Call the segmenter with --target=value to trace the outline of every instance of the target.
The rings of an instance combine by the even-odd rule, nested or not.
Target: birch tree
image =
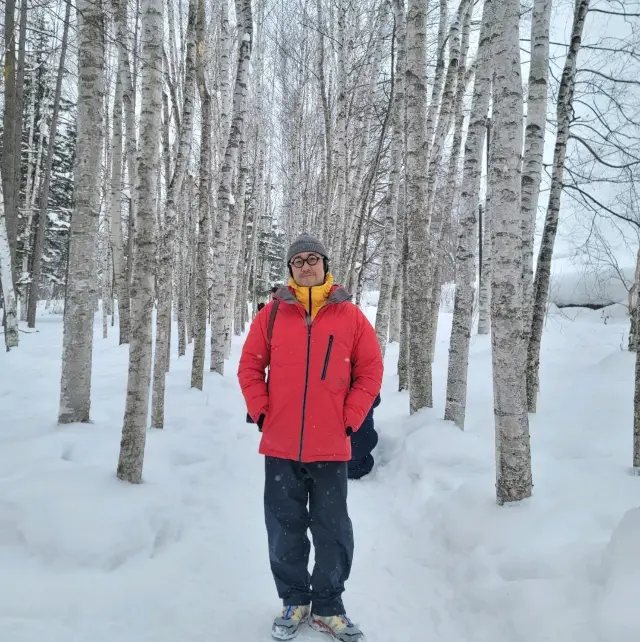
[[[239,50],[235,85],[233,99],[231,128],[221,172],[217,204],[216,227],[214,239],[214,254],[216,258],[214,262],[212,308],[211,370],[223,375],[228,336],[225,330],[225,298],[228,294],[226,290],[226,268],[228,260],[228,251],[230,207],[242,205],[233,203],[232,194],[232,178],[237,166],[239,147],[246,116],[246,104],[247,86],[252,38],[253,23],[250,0],[236,0],[236,13],[239,25]]]
[[[573,109],[572,105],[576,79],[576,65],[590,0],[575,0],[573,21],[570,44],[565,63],[558,93],[556,114],[557,126],[549,199],[541,243],[537,262],[533,291],[532,316],[526,364],[528,412],[536,412],[539,377],[540,345],[549,289],[551,262],[559,218],[567,146]]]
[[[75,184],[75,206],[71,221],[63,335],[61,387],[59,423],[90,422],[91,377],[94,315],[97,287],[95,252],[100,204],[100,172],[104,119],[104,58],[105,54],[103,5],[100,0],[77,0],[78,74],[77,147],[74,176]]]
[[[168,367],[171,319],[171,286],[173,277],[175,238],[177,230],[177,202],[181,191],[191,146],[195,95],[195,64],[196,52],[195,31],[197,11],[197,0],[190,0],[186,44],[187,48],[186,61],[186,70],[183,94],[183,105],[175,167],[169,183],[166,202],[165,218],[158,263],[158,308],[156,322],[156,337],[153,382],[152,417],[152,426],[161,429],[164,425],[164,400],[165,378]]]
[[[7,231],[6,219],[4,211],[4,201],[2,189],[2,184],[0,181],[0,285],[2,289],[3,300],[5,345],[7,352],[19,345],[19,334],[17,312],[17,301],[13,283],[12,265],[11,256]]]
[[[118,73],[122,91],[122,100],[126,137],[126,164],[129,193],[129,220],[128,231],[129,235],[128,244],[126,277],[120,276],[122,292],[118,292],[118,304],[120,331],[120,344],[128,343],[130,331],[130,285],[132,274],[135,204],[136,200],[134,196],[137,147],[137,137],[135,111],[135,83],[131,73],[130,46],[129,31],[127,25],[127,5],[129,0],[112,0],[115,15],[116,33],[116,40],[118,48]],[[137,44],[133,44],[134,57],[134,76],[137,62]],[[137,43],[137,34],[134,39]]]
[[[531,52],[528,85],[527,116],[526,124],[521,193],[522,197],[523,237],[523,288],[525,319],[525,333],[530,333],[531,313],[531,300],[533,280],[533,248],[538,200],[541,180],[546,123],[549,56],[549,35],[552,0],[534,0],[531,30]]]
[[[397,251],[397,215],[404,147],[404,111],[405,55],[406,39],[405,10],[403,0],[394,0],[393,7],[397,53],[393,92],[393,113],[389,186],[387,192],[384,205],[385,209],[384,232],[382,255],[382,264],[384,268],[381,275],[380,293],[376,317],[376,332],[381,350],[384,357],[388,337],[393,286],[395,281],[398,260]]]
[[[494,62],[493,107],[495,127],[489,180],[492,184],[492,247],[493,251],[491,312],[492,332],[492,355],[496,441],[496,487],[498,504],[520,500],[531,496],[532,484],[529,430],[526,405],[524,364],[522,282],[517,276],[522,274],[522,238],[523,230],[520,193],[521,185],[521,158],[523,139],[523,101],[520,69],[519,24],[520,0],[497,0],[498,14],[496,22],[495,43],[492,53]]]
[[[194,343],[191,378],[191,387],[203,390],[208,302],[208,293],[207,282],[209,247],[211,232],[211,222],[209,202],[210,196],[211,133],[212,127],[212,100],[207,84],[205,71],[206,59],[206,21],[204,0],[199,0],[196,31],[197,44],[196,77],[201,107],[200,158],[198,193],[198,231],[194,278],[194,291],[191,298],[194,311],[192,322]]]
[[[482,158],[490,97],[493,63],[490,48],[490,41],[494,20],[493,8],[495,0],[485,0],[483,10],[476,71],[469,124],[465,147],[464,166],[461,187],[460,217],[456,255],[456,282],[454,307],[449,354],[446,402],[444,418],[453,421],[462,430],[465,422],[469,347],[473,316],[473,305],[476,277],[477,218],[482,172]]]
[[[121,202],[122,178],[123,135],[122,118],[122,74],[118,73],[116,77],[113,116],[111,190],[110,199],[110,238],[113,261],[113,269],[118,308],[120,318],[119,327],[119,341],[120,345],[129,341],[129,324],[130,314],[129,307],[130,303],[123,243]]]
[[[135,255],[132,278],[132,317],[127,394],[120,452],[117,473],[119,479],[133,483],[141,483],[146,434],[151,374],[152,344],[152,316],[154,300],[154,284],[156,237],[156,205],[158,173],[160,157],[160,144],[162,95],[163,0],[142,0],[141,110],[140,114],[140,148],[138,154],[136,180],[136,198]]]
[[[636,357],[635,366],[634,405],[633,432],[633,454],[632,461],[634,473],[640,476],[640,350],[635,346]],[[640,304],[637,299],[634,311],[636,332],[640,325]]]
[[[428,152],[426,124],[426,5],[418,0],[409,0],[407,14],[407,65],[405,79],[407,131],[406,168],[407,193],[406,208],[408,239],[408,272],[410,276],[407,283],[406,296],[408,328],[410,399],[410,409],[411,415],[424,407],[432,407],[432,374],[429,346],[424,333],[429,321],[429,307],[424,304],[424,293],[428,291],[430,283],[429,240],[428,232],[429,226],[427,203],[427,166]]]

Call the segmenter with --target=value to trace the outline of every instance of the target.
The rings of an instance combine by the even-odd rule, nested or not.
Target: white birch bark
[[[337,91],[336,116],[333,158],[335,163],[336,170],[335,187],[336,191],[335,200],[335,206],[332,214],[330,230],[331,235],[330,252],[331,256],[338,260],[341,255],[343,239],[341,232],[344,227],[346,208],[347,176],[347,90],[346,59],[347,55],[346,24],[347,15],[346,0],[339,0],[338,7],[338,44],[337,63],[338,67],[337,78]],[[331,269],[339,281],[341,277],[340,266],[335,265]]]
[[[555,145],[549,200],[538,258],[533,292],[532,317],[527,356],[527,399],[529,412],[536,412],[539,380],[540,345],[549,289],[551,263],[558,223],[564,172],[564,163],[570,130],[570,122],[573,115],[572,101],[575,87],[577,59],[580,48],[584,25],[589,6],[589,0],[575,0],[572,33],[558,93],[557,106],[557,135]]]
[[[456,254],[456,282],[454,307],[449,354],[446,402],[444,419],[453,421],[459,428],[464,429],[466,406],[469,347],[473,316],[473,305],[476,276],[477,214],[482,173],[482,159],[491,86],[492,62],[489,46],[493,19],[493,0],[485,0],[482,19],[477,64],[468,130],[465,145],[464,167],[461,185],[460,208]]]
[[[160,161],[160,148],[162,97],[163,0],[141,0],[142,32],[140,116],[140,148],[138,153],[136,179],[136,194],[135,259],[133,265],[131,294],[132,304],[128,383],[120,453],[117,471],[118,478],[131,483],[141,483],[150,393],[152,349],[152,318],[154,299],[155,256],[156,246],[156,201],[158,172]]]
[[[236,14],[242,27],[239,31],[239,54],[233,101],[233,116],[230,133],[221,173],[221,178],[218,190],[218,199],[214,245],[214,254],[216,258],[214,265],[212,308],[212,333],[211,370],[223,375],[228,337],[225,332],[226,269],[233,173],[237,163],[241,132],[246,116],[246,105],[247,83],[252,40],[253,24],[250,0],[236,0]]]
[[[74,176],[75,184],[74,198],[75,206],[71,220],[63,334],[61,386],[59,423],[90,422],[91,379],[94,313],[97,290],[95,251],[98,226],[100,191],[100,170],[104,120],[104,10],[100,1],[77,0],[78,74],[77,145]]]
[[[318,26],[318,73],[319,89],[322,106],[324,127],[324,136],[323,140],[325,160],[324,167],[324,182],[323,211],[321,233],[322,238],[329,239],[332,206],[333,186],[333,135],[330,102],[325,72],[324,22],[322,8],[322,0],[316,0],[316,15]]]
[[[230,75],[233,46],[233,40],[232,31],[229,22],[229,11],[228,0],[223,0],[219,3],[220,17],[219,56],[219,77],[220,99],[220,126],[218,148],[218,156],[222,158],[226,149],[229,135],[232,115],[231,113],[232,101],[232,96]]]
[[[429,257],[429,225],[427,205],[427,160],[429,155],[426,125],[426,5],[418,0],[409,0],[407,15],[407,65],[405,78],[407,133],[406,163],[407,167],[407,196],[406,207],[408,238],[408,272],[410,276],[407,282],[406,299],[409,334],[409,354],[410,412],[412,414],[423,408],[432,407],[432,373],[428,342],[424,339],[429,317],[429,308],[424,303],[424,294],[429,289],[431,268]]]
[[[470,37],[471,15],[472,4],[464,0],[460,5],[456,22],[461,24],[456,29],[452,28],[450,35],[452,48],[446,86],[435,139],[441,134],[446,138],[453,122],[454,132],[443,199],[436,204],[436,194],[437,171],[442,155],[442,148],[431,150],[428,181],[433,179],[433,187],[428,189],[431,214],[432,262],[432,285],[430,301],[429,346],[432,363],[435,355],[435,347],[441,298],[443,249],[446,230],[451,227],[458,172],[458,163],[462,139],[462,131],[464,118],[463,103],[468,79],[467,58]],[[461,29],[462,33],[461,38],[456,35]],[[438,144],[445,143],[443,138]]]
[[[489,334],[490,326],[491,274],[491,257],[492,253],[491,244],[491,227],[489,194],[487,193],[485,204],[479,204],[479,216],[481,220],[478,228],[482,238],[479,244],[479,271],[478,324],[477,331],[478,335],[484,335]],[[487,136],[489,136],[489,130],[487,130]]]
[[[636,475],[640,475],[640,351],[637,345],[637,332],[640,327],[640,300],[636,284],[636,289],[635,304],[632,314],[633,318],[632,326],[635,326],[634,339],[633,345],[630,336],[629,350],[633,349],[636,353],[635,369],[634,398],[633,440],[633,449],[632,458],[633,468]],[[640,247],[637,252],[636,277],[636,283],[637,285],[640,269]]]
[[[179,217],[178,238],[178,260],[179,264],[177,276],[177,312],[178,348],[178,357],[186,355],[187,336],[188,298],[188,266],[189,244],[188,227],[187,222],[189,218],[187,213],[189,201],[189,181],[187,176],[184,181],[183,186],[183,198],[178,210]]]
[[[159,251],[157,287],[158,293],[158,306],[156,318],[156,335],[153,376],[152,415],[151,425],[155,428],[164,428],[164,415],[165,377],[168,370],[170,347],[171,313],[172,302],[171,298],[175,248],[174,240],[177,232],[177,204],[181,191],[191,146],[194,114],[196,39],[195,31],[197,11],[197,0],[190,0],[188,17],[186,69],[183,94],[182,116],[180,126],[175,166],[168,185],[164,224]]]
[[[383,270],[381,276],[379,300],[377,309],[375,326],[379,344],[384,357],[388,338],[393,287],[395,282],[398,260],[397,251],[397,221],[399,193],[402,170],[404,143],[404,88],[406,33],[404,1],[394,0],[393,9],[396,34],[397,54],[394,82],[393,113],[391,149],[391,166],[389,184],[384,205],[385,211],[382,259]]]
[[[3,319],[5,339],[5,344],[7,352],[19,345],[19,335],[17,311],[17,303],[16,296],[13,284],[12,263],[5,216],[4,205],[4,200],[2,188],[2,183],[0,180],[0,283],[2,287],[3,301]]]
[[[409,287],[408,283],[409,243],[408,221],[405,209],[405,220],[402,239],[402,291],[400,317],[400,334],[398,363],[397,367],[399,384],[397,389],[401,391],[409,389],[410,378],[409,365],[409,337],[410,333],[408,313],[408,299]],[[406,189],[405,187],[405,203],[406,201]]]
[[[115,14],[116,36],[119,60],[118,71],[122,89],[122,97],[126,138],[126,163],[128,184],[130,196],[128,233],[129,233],[126,277],[124,284],[126,290],[121,298],[129,300],[123,305],[119,302],[120,344],[129,343],[131,320],[126,311],[131,311],[130,296],[130,288],[132,276],[133,242],[136,215],[134,194],[137,147],[137,139],[135,109],[135,84],[131,73],[129,53],[130,47],[129,31],[127,21],[127,4],[129,0],[112,0]],[[134,70],[137,62],[137,46],[134,46]],[[137,25],[135,43],[137,41]]]
[[[531,54],[528,83],[527,113],[521,191],[522,195],[523,239],[523,284],[524,310],[526,322],[525,329],[526,336],[530,331],[532,304],[533,278],[533,250],[538,200],[541,181],[547,110],[547,99],[549,56],[549,35],[552,0],[535,0],[533,8],[531,31]]]
[[[396,243],[396,255],[398,259],[395,274],[390,307],[389,336],[389,343],[399,343],[401,331],[401,310],[403,286],[403,272],[401,261],[403,254],[403,243],[405,222],[404,193],[403,185],[401,184],[399,195],[397,218]]]
[[[194,344],[191,379],[191,387],[203,390],[207,316],[209,299],[208,292],[209,248],[211,234],[210,197],[211,135],[212,127],[212,98],[207,86],[205,70],[206,51],[205,0],[199,0],[196,32],[197,42],[196,74],[201,107],[200,158],[198,194],[198,224],[197,247],[195,252],[191,283],[192,329]]]
[[[434,135],[436,118],[441,101],[441,97],[443,89],[445,77],[445,49],[447,40],[448,26],[448,4],[447,0],[440,0],[439,5],[440,10],[439,19],[436,61],[435,72],[431,95],[427,115],[427,141],[430,148],[433,141]]]
[[[229,247],[227,272],[228,276],[227,286],[228,298],[230,305],[229,315],[226,321],[225,333],[228,332],[227,359],[230,355],[232,331],[231,333],[232,320],[235,318],[238,283],[238,268],[241,262],[239,258],[243,255],[242,233],[246,225],[246,196],[248,172],[248,164],[246,144],[244,132],[246,125],[241,129],[240,146],[238,161],[239,165],[238,178],[236,191],[235,204],[232,211],[233,215],[230,221]]]
[[[121,210],[123,133],[122,118],[122,75],[119,71],[116,79],[113,116],[111,190],[110,212],[111,220],[111,248],[113,260],[115,287],[118,305],[119,323],[119,344],[127,343],[129,339],[128,323],[130,316],[130,310],[129,291],[124,251],[122,227],[122,214]],[[122,59],[119,55],[119,65],[122,64]]]
[[[522,219],[520,198],[523,133],[523,101],[520,69],[519,26],[520,0],[498,0],[495,39],[492,55],[495,64],[493,89],[494,139],[489,180],[493,183],[492,228],[493,259],[491,316],[492,326],[492,354],[496,443],[496,492],[499,505],[531,496],[532,483],[529,429],[526,403],[525,384],[521,279],[513,277],[522,274]]]

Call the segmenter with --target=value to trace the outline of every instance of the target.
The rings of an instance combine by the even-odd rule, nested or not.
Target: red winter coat
[[[261,415],[265,415],[259,452],[264,455],[303,462],[326,461],[348,461],[351,457],[351,443],[346,431],[348,427],[355,431],[361,426],[381,388],[383,369],[382,357],[374,329],[360,309],[348,300],[352,297],[342,287],[334,286],[326,303],[317,313],[313,321],[289,288],[283,287],[273,296],[280,301],[272,331],[271,350],[267,340],[267,328],[273,302],[266,305],[254,319],[243,348],[238,370],[238,377],[250,416],[256,423]],[[268,386],[265,380],[265,368],[269,368]]]

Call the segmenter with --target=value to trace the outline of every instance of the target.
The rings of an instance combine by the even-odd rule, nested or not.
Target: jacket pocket
[[[326,378],[328,368],[332,349],[334,339],[334,335],[330,335],[328,341],[327,349],[326,352],[321,376],[321,380],[325,380]]]

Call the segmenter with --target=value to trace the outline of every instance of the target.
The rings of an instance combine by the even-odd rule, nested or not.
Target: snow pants
[[[342,597],[345,582],[350,574],[354,546],[352,525],[347,508],[347,462],[323,462],[305,463],[266,456],[264,500],[265,518],[268,537],[270,565],[278,593],[284,605],[312,605],[313,614],[327,616],[345,613]],[[306,531],[311,530],[314,547],[315,564],[311,576],[309,570],[310,541]]]

